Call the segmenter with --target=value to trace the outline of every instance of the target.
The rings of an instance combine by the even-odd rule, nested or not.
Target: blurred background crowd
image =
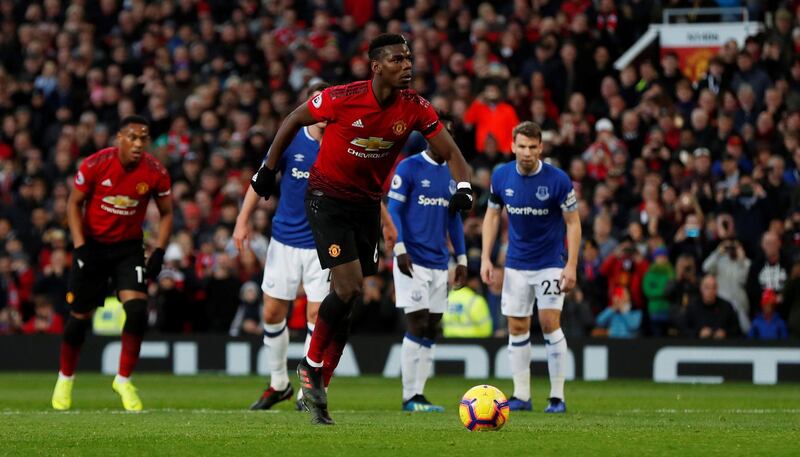
[[[159,0],[0,1],[0,333],[59,333],[66,310],[65,296],[71,261],[71,242],[64,209],[78,161],[113,142],[120,118],[137,112],[151,120],[152,153],[166,165],[172,177],[176,219],[174,236],[166,252],[166,268],[151,288],[151,327],[162,332],[260,333],[260,281],[276,199],[261,203],[251,223],[258,235],[240,256],[232,246],[231,236],[242,195],[284,117],[303,100],[309,81],[341,83],[370,78],[366,49],[370,40],[385,31],[408,36],[414,57],[413,88],[455,119],[454,136],[471,166],[478,204],[465,222],[470,276],[469,288],[454,294],[444,330],[447,337],[501,335],[505,326],[499,311],[500,284],[484,285],[478,280],[482,223],[492,168],[511,159],[511,130],[519,121],[532,120],[543,126],[546,159],[568,172],[578,193],[583,230],[578,288],[567,297],[562,320],[568,336],[731,338],[800,338],[800,19],[799,1],[607,0],[525,0],[480,2],[421,0]],[[669,7],[718,6],[745,6],[766,28],[740,46],[731,40],[709,61],[707,73],[696,82],[684,78],[675,55],[648,52],[618,72],[612,64]],[[388,249],[379,275],[365,279],[364,303],[355,316],[354,332],[399,332],[404,323],[394,306]],[[301,297],[289,325],[304,330]],[[502,266],[507,235],[504,230],[493,258]],[[154,206],[146,221],[147,243],[159,217]],[[412,137],[406,152],[422,151],[425,142]],[[462,334],[448,328],[448,323],[475,324]]]

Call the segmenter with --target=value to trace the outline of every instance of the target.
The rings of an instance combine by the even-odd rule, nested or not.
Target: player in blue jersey
[[[508,402],[512,410],[531,410],[530,391],[530,366],[531,358],[530,329],[534,303],[538,306],[538,315],[545,341],[551,387],[549,403],[544,412],[561,413],[566,411],[564,396],[567,348],[565,336],[560,326],[560,316],[565,294],[575,286],[579,244],[581,239],[581,228],[576,197],[570,178],[561,170],[540,160],[543,146],[541,128],[533,122],[523,122],[513,129],[512,149],[517,159],[497,168],[492,175],[489,205],[483,222],[481,276],[488,285],[495,280],[490,256],[497,237],[502,208],[506,207],[509,223],[509,231],[501,301],[502,312],[508,318],[510,365],[513,377],[514,393]]]
[[[457,189],[445,161],[430,149],[403,160],[397,167],[388,194],[389,200],[388,209],[397,230],[397,243],[394,248],[395,256],[393,273],[397,307],[404,309],[407,329],[402,343],[401,368],[403,391],[403,411],[441,412],[444,408],[430,403],[424,395],[424,387],[432,368],[435,339],[442,316],[447,306],[449,254],[447,240],[448,233],[457,258],[454,287],[459,288],[464,284],[467,275],[464,233],[460,215],[448,210],[448,202]]]
[[[249,409],[262,410],[271,408],[275,403],[292,398],[293,389],[289,381],[287,367],[287,355],[289,340],[286,317],[291,303],[296,297],[301,281],[308,299],[306,313],[308,330],[305,345],[307,351],[320,304],[330,290],[329,270],[322,270],[317,254],[311,229],[306,217],[304,198],[308,182],[309,170],[316,159],[325,126],[324,122],[304,127],[298,132],[282,157],[278,168],[282,175],[278,205],[272,221],[272,237],[269,245],[262,284],[264,299],[263,313],[264,343],[268,348],[267,357],[270,374],[270,383],[261,396]],[[237,249],[242,250],[249,235],[249,220],[260,198],[252,187],[248,187],[235,227],[233,236]],[[308,92],[309,98],[315,96],[329,85],[320,83],[310,87]]]

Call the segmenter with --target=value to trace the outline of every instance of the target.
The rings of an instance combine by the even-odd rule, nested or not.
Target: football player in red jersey
[[[110,281],[127,313],[121,337],[122,343],[118,373],[111,386],[120,395],[125,410],[140,411],[143,405],[129,377],[139,357],[140,346],[147,326],[146,278],[155,279],[161,270],[165,248],[171,234],[173,219],[170,178],[165,168],[151,155],[145,151],[150,139],[148,121],[141,116],[128,116],[121,121],[117,138],[118,146],[101,150],[83,160],[75,176],[67,207],[68,221],[74,245],[72,274],[67,301],[71,309],[63,334],[60,355],[60,369],[52,400],[53,409],[64,410],[70,409],[74,373],[81,347],[90,328],[95,309],[103,304]],[[145,264],[142,225],[151,196],[155,201],[161,216],[155,248]]]
[[[265,163],[252,179],[252,187],[260,196],[268,198],[274,189],[277,163],[301,126],[327,121],[318,157],[310,171],[305,203],[307,215],[322,268],[331,268],[333,290],[322,302],[308,352],[298,366],[304,404],[312,414],[312,424],[333,424],[328,412],[326,387],[344,349],[349,333],[351,311],[361,292],[364,276],[376,274],[380,231],[380,203],[382,188],[398,154],[413,130],[421,131],[439,157],[447,161],[455,182],[449,206],[452,211],[469,210],[472,206],[472,192],[469,182],[469,169],[459,149],[448,132],[444,129],[430,103],[408,87],[412,74],[412,55],[407,43],[401,35],[384,34],[370,42],[369,55],[374,78],[327,89],[293,111],[282,123],[271,146]]]

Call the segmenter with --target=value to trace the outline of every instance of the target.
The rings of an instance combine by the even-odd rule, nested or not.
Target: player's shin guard
[[[417,372],[415,386],[416,394],[423,395],[426,382],[430,376],[433,366],[435,343],[433,339],[423,338],[422,344],[419,350],[419,360],[417,368]]]
[[[323,377],[324,385],[327,390],[334,372],[339,362],[348,340],[351,320],[348,318],[340,321],[337,331],[323,354]]]
[[[92,319],[79,319],[70,315],[65,326],[60,351],[60,375],[70,377],[74,375],[75,370],[82,346],[86,338],[86,335],[92,324]]]
[[[564,400],[564,389],[566,366],[567,342],[563,332],[560,328],[551,333],[544,334],[548,364],[548,368],[551,386],[550,398],[558,398]]]
[[[338,329],[340,321],[344,320],[351,312],[355,299],[348,302],[344,302],[332,291],[321,303],[318,316],[306,356],[306,358],[312,367],[317,367],[322,366],[323,356],[326,349],[334,337]]]
[[[526,401],[530,399],[530,365],[531,357],[530,332],[519,335],[509,335],[509,344],[508,349],[510,361],[510,366],[512,374],[514,387],[514,397]]]
[[[417,378],[419,372],[420,356],[420,351],[422,347],[424,338],[414,335],[407,331],[402,341],[401,352],[401,372],[403,391],[403,401],[409,400],[416,394]]]
[[[118,376],[124,378],[129,378],[139,358],[141,343],[147,327],[147,301],[143,299],[134,299],[125,302],[123,305],[126,313],[126,318],[121,337],[122,344],[119,365]]]
[[[278,391],[282,391],[286,389],[289,383],[287,364],[287,358],[289,339],[289,334],[287,330],[287,323],[285,319],[280,322],[275,324],[263,323],[264,335],[263,342],[268,349],[267,356],[268,365],[270,370],[270,386]]]

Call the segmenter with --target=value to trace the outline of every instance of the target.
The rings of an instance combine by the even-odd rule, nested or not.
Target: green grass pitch
[[[509,423],[499,432],[468,432],[459,422],[457,406],[462,393],[479,382],[451,377],[433,378],[426,389],[428,398],[447,407],[443,415],[400,412],[400,381],[375,377],[334,378],[330,395],[331,415],[338,423],[332,427],[310,426],[308,414],[293,411],[293,404],[283,403],[273,412],[250,412],[245,409],[259,394],[265,380],[257,377],[138,375],[135,379],[146,409],[140,414],[123,412],[118,397],[111,391],[111,376],[77,374],[72,412],[51,411],[49,403],[56,374],[0,374],[0,455],[93,456],[306,456],[316,457],[339,456],[554,456],[800,456],[800,385],[759,386],[741,383],[717,385],[664,385],[643,381],[569,382],[566,389],[569,413],[560,417],[542,413],[549,386],[545,379],[534,380],[534,413],[511,412]],[[510,380],[488,380],[510,396]]]

